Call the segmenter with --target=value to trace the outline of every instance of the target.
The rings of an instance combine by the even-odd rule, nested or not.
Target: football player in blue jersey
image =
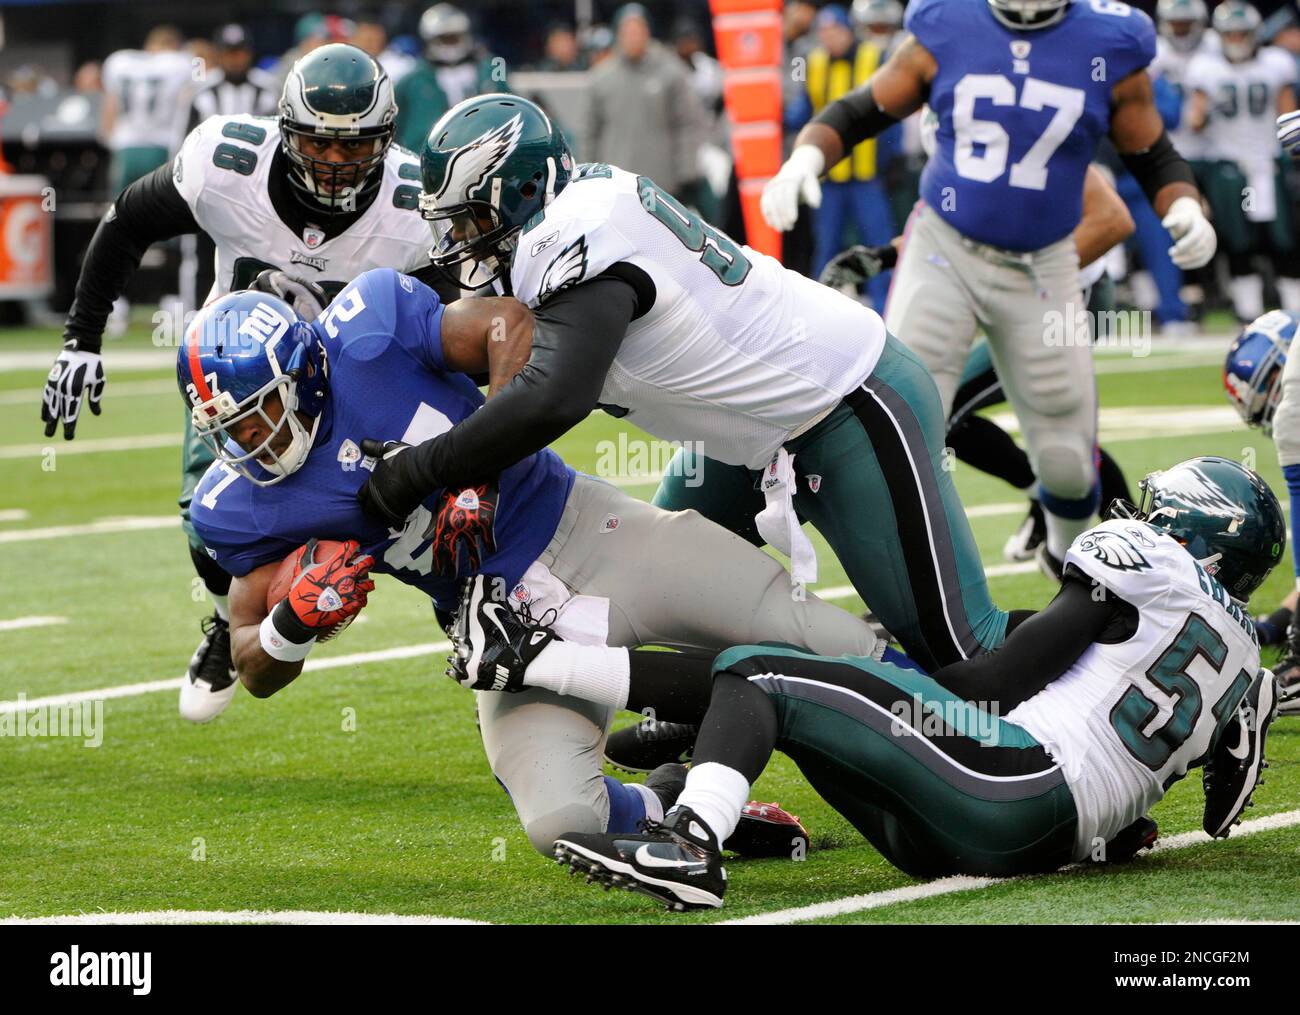
[[[500,600],[482,605],[485,621],[519,636],[467,685],[486,692],[479,699],[480,726],[491,769],[509,792],[532,844],[544,851],[567,828],[631,830],[639,819],[660,816],[686,775],[677,765],[649,789],[602,777],[601,748],[614,710],[673,698],[707,700],[708,679],[667,652],[653,686],[630,687],[628,653],[620,648],[599,668],[572,666],[573,648],[585,644],[632,647],[650,642],[707,650],[769,636],[827,654],[876,654],[876,639],[858,618],[814,598],[792,601],[787,574],[774,559],[696,513],[667,513],[570,469],[549,449],[527,455],[489,481],[467,488],[431,490],[396,528],[364,516],[356,494],[380,457],[445,432],[475,412],[485,401],[468,373],[517,367],[509,355],[515,332],[531,333],[533,316],[514,300],[469,299],[443,306],[434,291],[406,275],[382,268],[359,276],[311,323],[298,319],[289,304],[261,292],[238,292],[217,300],[197,315],[178,354],[178,379],[195,427],[217,457],[193,497],[192,521],[215,560],[233,576],[230,604],[233,658],[242,682],[258,698],[275,693],[297,677],[317,640],[336,632],[366,605],[374,574],[389,574],[429,595],[442,611],[457,607],[457,579],[485,573],[512,606],[550,617],[564,641],[532,641]],[[268,606],[269,591],[282,560],[296,551],[300,575],[286,596]]]
[[[907,36],[894,56],[862,87],[829,106],[801,131],[790,157],[763,192],[763,214],[774,228],[790,229],[800,200],[818,202],[818,176],[861,140],[875,135],[928,102],[939,118],[936,151],[921,177],[924,208],[913,220],[887,307],[885,326],[918,354],[934,375],[948,412],[973,340],[982,326],[1025,437],[1046,514],[1047,538],[1038,556],[1045,569],[1059,577],[1059,563],[1073,539],[1090,526],[1098,501],[1095,454],[1097,408],[1089,341],[1061,329],[1082,308],[1073,230],[1080,218],[1082,182],[1100,138],[1109,136],[1174,240],[1170,255],[1179,268],[1196,268],[1210,261],[1217,245],[1190,168],[1167,138],[1146,69],[1155,54],[1155,29],[1148,15],[1116,0],[921,0],[906,11]]]

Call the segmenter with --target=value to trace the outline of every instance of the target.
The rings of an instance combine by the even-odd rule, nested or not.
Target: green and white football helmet
[[[1243,0],[1226,0],[1215,9],[1212,18],[1212,26],[1221,38],[1223,55],[1228,61],[1236,63],[1248,61],[1255,55],[1259,45],[1257,34],[1261,24],[1261,16],[1257,9]]]
[[[1178,52],[1187,53],[1194,51],[1201,42],[1208,19],[1207,7],[1204,0],[1159,0],[1156,11],[1160,35]]]
[[[1286,541],[1286,520],[1277,497],[1259,475],[1232,460],[1206,455],[1185,461],[1165,470],[1151,473],[1141,481],[1139,503],[1135,508],[1117,500],[1111,510],[1112,516],[1139,518],[1173,536],[1237,600],[1244,604],[1282,558]]]
[[[279,108],[282,147],[291,164],[289,179],[294,194],[314,213],[343,214],[364,209],[381,186],[383,161],[393,141],[397,109],[390,77],[374,59],[356,47],[339,43],[319,47],[295,62],[286,79]]]
[[[510,266],[517,236],[527,222],[542,211],[569,182],[575,164],[566,139],[541,108],[533,102],[512,94],[489,94],[466,99],[449,110],[432,128],[421,151],[422,192],[418,207],[430,225],[435,243],[429,253],[432,262],[464,289],[480,290],[500,279],[508,292]]]

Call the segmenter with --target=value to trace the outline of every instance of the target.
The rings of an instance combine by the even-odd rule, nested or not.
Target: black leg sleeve
[[[703,720],[693,755],[693,766],[714,762],[739,770],[752,785],[765,768],[777,744],[778,726],[776,708],[765,692],[738,674],[723,672],[715,679],[709,709]]]
[[[947,442],[959,460],[1006,482],[1017,489],[1024,489],[1036,481],[1027,455],[1011,436],[989,419],[971,414],[948,431]]]
[[[190,551],[191,558],[197,574],[203,581],[208,591],[214,595],[225,596],[229,594],[232,577],[204,552],[191,546]]]
[[[629,698],[626,706],[628,710],[654,716],[656,720],[697,725],[708,711],[712,684],[711,667],[717,653],[709,650],[666,651],[641,649],[629,651]]]
[[[1133,497],[1122,469],[1105,448],[1100,448],[1099,480],[1101,496],[1100,503],[1103,511],[1113,500],[1120,499],[1133,503]]]

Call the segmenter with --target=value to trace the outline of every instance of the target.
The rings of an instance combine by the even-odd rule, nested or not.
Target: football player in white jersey
[[[63,423],[64,439],[72,439],[84,400],[98,416],[104,384],[101,344],[106,317],[150,244],[203,229],[216,243],[215,285],[209,298],[255,285],[288,299],[309,320],[353,277],[378,266],[428,275],[428,230],[417,212],[419,167],[413,154],[392,146],[396,108],[388,75],[365,52],[338,43],[316,49],[296,63],[285,84],[278,117],[214,116],[190,133],[175,158],[128,187],[105,215],[88,249],[65,328],[63,348],[47,380],[42,413],[47,438]],[[215,606],[181,692],[180,714],[194,721],[208,721],[225,708],[237,686],[230,656],[226,601],[230,578],[209,558],[188,520],[189,499],[212,458],[187,421],[180,504],[193,562]],[[181,322],[176,322],[171,341],[181,342]],[[310,283],[295,281],[290,272],[310,277]]]
[[[1168,132],[1176,149],[1194,166],[1203,157],[1204,137],[1189,129],[1188,122],[1192,92],[1187,83],[1187,72],[1192,61],[1200,52],[1212,52],[1218,49],[1218,37],[1205,31],[1209,20],[1205,0],[1159,0],[1157,11],[1158,36],[1156,55],[1149,68],[1151,75],[1163,77],[1179,96],[1182,112],[1178,126]]]
[[[574,167],[566,142],[540,108],[516,95],[489,95],[464,101],[435,124],[422,155],[422,210],[435,232],[433,259],[467,288],[500,287],[536,311],[532,360],[505,390],[470,418],[419,447],[391,449],[360,494],[370,514],[399,521],[432,489],[491,476],[562,435],[599,406],[663,439],[693,443],[703,474],[675,459],[654,502],[673,511],[691,507],[758,543],[768,542],[792,556],[794,579],[814,578],[817,558],[799,523],[807,519],[825,536],[866,602],[912,657],[931,667],[975,655],[1002,642],[1009,616],[992,604],[970,527],[942,459],[944,424],[934,383],[918,359],[886,333],[876,313],[734,241],[684,208],[649,179],[602,163]]]
[[[1155,840],[1150,810],[1191,768],[1203,767],[1205,832],[1225,837],[1248,804],[1263,766],[1266,733],[1276,711],[1275,677],[1260,665],[1259,647],[1245,602],[1283,555],[1285,524],[1277,499],[1260,477],[1227,459],[1195,458],[1143,480],[1140,510],[1106,521],[1079,536],[1066,553],[1063,589],[1044,610],[1018,627],[999,651],[926,675],[866,659],[820,657],[770,646],[742,646],[725,651],[712,663],[716,682],[685,788],[663,822],[638,835],[567,834],[556,841],[557,859],[603,883],[628,886],[678,909],[721,906],[726,883],[720,850],[774,749],[789,754],[815,789],[869,839],[885,858],[912,876],[1011,875],[1050,871],[1076,861],[1121,861]]]
[[[1256,37],[1261,17],[1254,7],[1239,0],[1227,0],[1214,10],[1212,23],[1221,42],[1221,52],[1205,51],[1197,54],[1187,68],[1186,80],[1192,94],[1187,118],[1189,128],[1202,137],[1207,160],[1206,191],[1228,259],[1233,306],[1242,324],[1264,313],[1263,279],[1254,260],[1263,253],[1273,258],[1277,270],[1279,295],[1284,309],[1300,311],[1300,254],[1292,235],[1290,208],[1282,182],[1275,125],[1277,117],[1297,109],[1294,82],[1297,76],[1294,56],[1275,46],[1259,47]]]
[[[102,125],[112,157],[110,172],[111,194],[119,194],[127,185],[162,165],[174,149],[184,129],[184,109],[190,94],[201,82],[201,75],[196,74],[193,56],[182,50],[180,33],[172,26],[159,26],[150,31],[142,50],[121,50],[113,53],[104,62],[102,75],[105,97],[102,113]]]

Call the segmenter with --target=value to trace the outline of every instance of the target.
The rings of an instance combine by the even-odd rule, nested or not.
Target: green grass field
[[[199,728],[178,719],[174,687],[107,699],[101,747],[85,747],[80,739],[0,737],[6,813],[0,824],[0,915],[26,918],[95,912],[293,910],[440,916],[502,922],[701,922],[758,915],[912,885],[804,784],[792,764],[779,756],[753,792],[803,815],[814,840],[806,861],[733,862],[726,908],[720,914],[671,916],[640,896],[602,893],[573,880],[529,847],[507,798],[490,775],[476,735],[471,695],[443,677],[441,656],[427,652],[383,661],[348,661],[314,670],[271,699],[259,702],[241,690],[220,720]],[[181,675],[209,607],[196,599],[183,535],[171,522],[179,479],[180,404],[167,369],[115,370],[125,350],[149,351],[148,327],[138,324],[125,341],[109,344],[104,416],[84,418],[74,444],[43,438],[37,416],[43,367],[16,361],[0,372],[0,453],[8,480],[0,497],[0,701],[163,681]],[[1300,920],[1300,899],[1289,877],[1300,863],[1300,826],[1283,819],[1277,828],[1226,842],[1196,844],[1151,855],[1123,869],[1076,871],[822,917],[839,922],[1099,922],[1145,920]],[[1106,442],[1134,482],[1148,471],[1199,453],[1243,458],[1284,491],[1271,442],[1226,418],[1214,348],[1139,358],[1107,356],[1099,379]],[[364,620],[311,656],[315,662],[444,640],[423,597],[382,576]],[[1002,565],[1001,544],[1022,515],[1014,493],[998,482],[959,465],[957,476],[986,564]],[[1272,766],[1249,817],[1276,815],[1300,807],[1300,721],[1280,720],[1269,739]],[[1166,837],[1199,829],[1202,797],[1196,774],[1176,787],[1154,812]],[[558,443],[559,453],[578,469],[594,469],[599,441],[617,437],[621,423],[598,413]],[[1004,607],[1040,607],[1053,591],[1038,573],[994,571],[993,592]],[[14,330],[0,337],[0,356],[57,348],[54,333]],[[1255,610],[1270,608],[1292,586],[1289,558],[1256,597]],[[820,542],[823,589],[846,586],[844,574]],[[28,617],[66,618],[66,622],[24,629],[3,622]],[[840,592],[834,601],[850,611],[862,608],[856,596]],[[654,482],[630,488],[648,499]]]

